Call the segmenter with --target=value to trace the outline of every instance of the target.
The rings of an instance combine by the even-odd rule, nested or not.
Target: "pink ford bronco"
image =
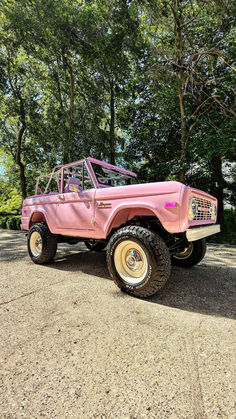
[[[119,288],[135,296],[146,297],[156,293],[169,278],[172,264],[184,267],[190,267],[200,262],[204,257],[206,250],[205,237],[220,232],[220,226],[215,224],[217,215],[217,200],[209,194],[174,181],[140,184],[135,173],[92,158],[88,158],[69,164],[56,166],[50,175],[38,176],[35,195],[24,200],[22,208],[22,221],[21,228],[29,231],[27,235],[29,254],[34,263],[41,264],[50,262],[55,257],[58,241],[73,244],[83,240],[89,250],[98,251],[107,247],[107,263],[110,274]]]

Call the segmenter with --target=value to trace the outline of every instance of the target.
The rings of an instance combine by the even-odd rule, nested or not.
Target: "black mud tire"
[[[37,223],[33,224],[29,231],[27,238],[28,253],[33,262],[37,264],[44,264],[49,262],[52,261],[55,256],[57,249],[57,236],[51,233],[46,224],[42,223]],[[42,249],[39,255],[37,256],[32,253],[31,245],[31,239],[33,232],[37,232],[40,236],[42,244]]]
[[[91,251],[102,251],[107,245],[107,243],[97,241],[93,240],[95,241],[90,240],[92,241],[84,241],[85,244],[87,248]]]
[[[123,291],[137,297],[148,297],[154,294],[161,289],[168,279],[171,272],[171,260],[169,251],[163,240],[155,233],[145,228],[137,226],[126,226],[117,231],[111,238],[108,244],[107,251],[107,264],[111,277],[119,288]],[[116,248],[121,242],[126,240],[130,240],[139,245],[145,253],[147,260],[147,264],[148,268],[145,276],[140,283],[134,285],[127,282],[121,277],[115,266],[114,257]]]
[[[189,268],[201,262],[205,255],[206,251],[206,241],[205,239],[201,239],[196,241],[194,241],[189,243],[189,246],[193,247],[192,248],[192,252],[185,258],[178,258],[174,255],[171,257],[173,265],[182,267]]]

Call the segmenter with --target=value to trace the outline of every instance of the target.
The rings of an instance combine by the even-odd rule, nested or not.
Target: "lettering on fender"
[[[108,209],[112,207],[112,204],[109,202],[105,203],[103,202],[99,202],[98,207],[98,208],[102,209],[100,208],[107,209]]]

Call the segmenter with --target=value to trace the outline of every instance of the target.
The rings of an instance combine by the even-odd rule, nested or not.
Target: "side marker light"
[[[165,202],[164,207],[165,208],[176,208],[177,206],[177,202]]]

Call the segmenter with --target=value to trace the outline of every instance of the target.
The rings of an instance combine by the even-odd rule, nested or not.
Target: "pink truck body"
[[[95,239],[106,239],[112,230],[125,224],[136,217],[156,217],[168,233],[182,233],[194,227],[216,224],[216,217],[217,199],[202,191],[184,185],[175,181],[147,183],[143,184],[133,184],[122,186],[109,186],[99,184],[93,168],[93,164],[99,165],[108,170],[113,170],[136,179],[135,173],[111,165],[92,158],[88,158],[68,165],[57,166],[54,170],[60,177],[59,190],[48,193],[43,193],[28,197],[24,200],[22,210],[22,229],[29,230],[33,223],[45,221],[51,233],[59,235]],[[93,184],[92,188],[80,191],[64,192],[63,174],[68,168],[72,168],[84,164]],[[198,203],[198,213],[193,220],[189,219],[188,212],[189,201],[190,197],[196,198]],[[212,204],[215,208],[214,216],[210,210]]]

